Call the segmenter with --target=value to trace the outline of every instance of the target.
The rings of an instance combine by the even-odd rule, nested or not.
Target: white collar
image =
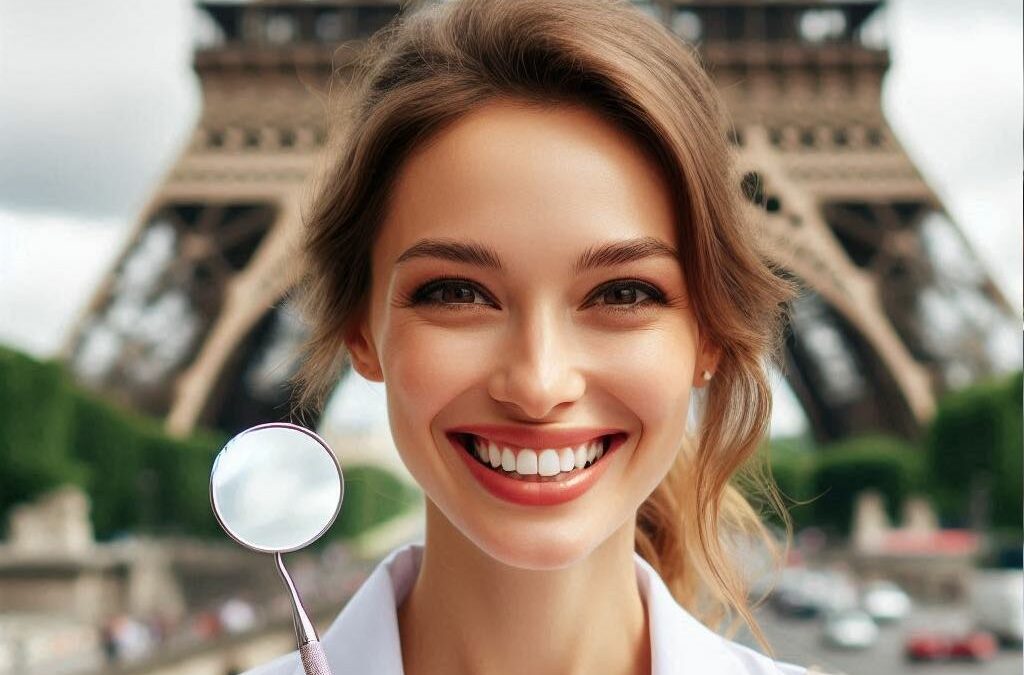
[[[424,544],[416,542],[397,548],[381,561],[349,601],[320,640],[334,672],[382,675],[404,675],[397,617],[397,607],[411,589],[419,570]],[[652,652],[652,675],[679,675],[683,674],[748,675],[752,673],[803,673],[804,669],[775,663],[766,657],[725,639],[705,626],[679,605],[653,567],[634,552],[638,584],[647,608]],[[294,675],[303,675],[301,664],[294,671]]]

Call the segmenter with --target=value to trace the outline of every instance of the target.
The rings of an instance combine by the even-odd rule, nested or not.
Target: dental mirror
[[[250,428],[231,438],[215,458],[211,472],[210,497],[214,513],[223,530],[240,545],[255,551],[272,554],[292,601],[297,643],[306,675],[331,675],[318,637],[295,587],[284,565],[282,554],[300,549],[319,539],[333,523],[339,513],[343,498],[344,480],[337,458],[326,442],[313,432],[300,426],[286,423],[271,423]]]

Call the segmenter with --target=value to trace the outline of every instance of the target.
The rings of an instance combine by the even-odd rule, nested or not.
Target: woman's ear
[[[697,359],[693,382],[693,387],[698,388],[706,386],[713,378],[716,372],[721,358],[721,350],[717,344],[702,340]]]
[[[354,326],[345,336],[344,343],[353,367],[359,375],[368,380],[376,382],[383,382],[382,370],[373,340],[367,325],[365,321],[359,321]]]

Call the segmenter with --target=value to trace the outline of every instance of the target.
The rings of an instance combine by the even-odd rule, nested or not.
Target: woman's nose
[[[571,326],[554,311],[536,311],[509,326],[505,348],[496,357],[496,364],[489,382],[489,392],[494,399],[517,408],[530,418],[543,419],[560,405],[580,399],[585,391],[585,378],[578,366],[579,351],[574,348]]]

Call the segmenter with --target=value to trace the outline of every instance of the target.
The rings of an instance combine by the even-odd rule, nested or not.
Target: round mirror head
[[[300,426],[284,423],[275,423],[252,427],[233,437],[216,456],[211,473],[210,494],[213,510],[222,528],[236,541],[246,547],[260,552],[281,553],[297,550],[315,541],[330,527],[339,512],[343,497],[343,476],[335,455],[325,442],[313,432]]]

